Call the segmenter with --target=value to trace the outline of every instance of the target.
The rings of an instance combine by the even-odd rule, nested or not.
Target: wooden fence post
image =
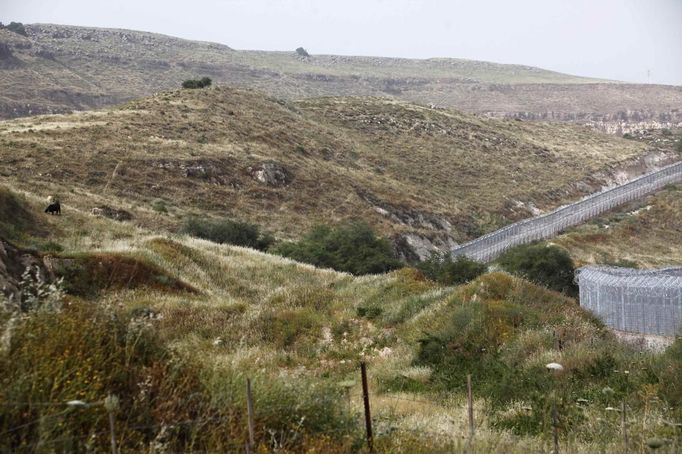
[[[473,394],[472,391],[472,379],[471,374],[467,374],[467,395],[468,411],[469,431],[469,435],[472,440],[474,436],[475,427],[474,424]]]
[[[626,410],[626,406],[625,401],[622,402],[621,411],[622,409],[621,415],[622,431],[623,437],[624,449],[623,453],[626,454],[628,453],[628,437],[627,433]]]
[[[246,385],[247,408],[248,418],[248,423],[249,441],[247,445],[247,451],[250,452],[254,448],[255,444],[255,434],[254,411],[253,400],[252,393],[251,382],[250,378],[247,378]]]
[[[370,408],[368,385],[366,368],[366,364],[363,360],[361,363],[361,373],[363,393],[364,406],[366,433],[369,452],[373,452],[373,441],[372,426]]]
[[[556,395],[552,405],[552,418],[553,434],[553,438],[554,454],[559,454],[559,450],[558,427],[558,413],[556,403]]]
[[[113,395],[108,395],[104,401],[104,406],[108,413],[110,436],[111,450],[112,454],[117,454],[117,443],[115,431],[115,414],[119,408],[119,400],[117,396]]]

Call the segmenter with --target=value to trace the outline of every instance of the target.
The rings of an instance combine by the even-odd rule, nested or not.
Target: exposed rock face
[[[239,186],[237,177],[236,164],[234,160],[227,158],[222,159],[206,159],[184,160],[170,160],[168,159],[151,161],[151,165],[183,176],[187,178],[202,180],[217,185],[228,185],[235,188]]]
[[[366,191],[358,189],[356,191],[361,198],[371,205],[377,213],[414,230],[409,232],[401,233],[392,238],[392,245],[399,258],[409,262],[423,261],[429,258],[432,254],[449,250],[458,245],[453,236],[453,224],[445,217],[407,207],[391,204]],[[427,230],[431,232],[424,235],[423,230]]]
[[[406,233],[398,235],[392,239],[392,244],[395,251],[399,258],[408,262],[414,262],[427,260],[433,254],[448,251],[457,246],[457,243],[449,236],[445,234],[440,235],[436,235],[431,238],[417,233]]]
[[[34,253],[22,250],[5,241],[0,239],[0,293],[7,299],[12,298],[16,300],[20,298],[19,291],[19,285],[22,275],[28,267],[35,269],[38,276],[41,280],[48,281],[54,280],[54,275],[47,263],[48,258],[43,258]]]
[[[404,225],[416,228],[424,228],[432,230],[440,230],[446,232],[452,232],[452,225],[447,219],[434,214],[417,210],[411,208],[394,205],[384,201],[369,192],[361,190],[357,190],[358,195],[367,202],[380,214]]]
[[[291,174],[282,164],[272,161],[268,162],[265,162],[253,167],[249,167],[247,170],[253,179],[263,184],[274,187],[281,187],[291,183]]]
[[[103,206],[96,207],[91,210],[91,214],[95,216],[101,217],[105,217],[119,221],[128,221],[134,218],[133,217],[132,214],[126,211],[121,209],[116,209],[105,205],[101,205]]]

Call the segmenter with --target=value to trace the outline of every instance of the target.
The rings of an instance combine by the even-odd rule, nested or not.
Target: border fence
[[[665,336],[673,336],[677,334],[682,324],[682,267],[645,270],[599,266],[590,266],[577,269],[576,276],[579,285],[580,301],[581,306],[590,310],[598,316],[611,328],[624,331]]]
[[[473,259],[483,262],[491,261],[506,250],[512,247],[551,237],[567,228],[581,223],[613,208],[639,198],[656,191],[667,185],[682,181],[682,161],[680,161],[632,180],[624,184],[590,195],[575,203],[557,209],[549,213],[514,223],[508,226],[475,239],[451,250],[453,256],[465,255]]]

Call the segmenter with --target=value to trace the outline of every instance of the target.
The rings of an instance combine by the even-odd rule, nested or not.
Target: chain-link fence
[[[627,183],[589,196],[575,203],[562,207],[543,215],[520,221],[466,243],[452,250],[453,256],[464,255],[482,262],[490,261],[511,247],[551,237],[567,228],[581,223],[613,208],[656,191],[667,185],[682,181],[682,161],[681,161],[635,179]]]
[[[581,306],[590,310],[602,319],[609,327],[623,331],[668,336],[674,336],[679,332],[682,321],[682,268],[666,268],[651,270],[641,270],[600,266],[589,266],[578,269],[576,275],[579,286]]]

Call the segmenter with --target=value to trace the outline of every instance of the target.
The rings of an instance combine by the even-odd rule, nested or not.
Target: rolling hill
[[[234,218],[256,223],[282,238],[298,238],[314,224],[364,219],[391,239],[406,258],[423,258],[436,248],[444,249],[539,211],[549,209],[676,159],[678,154],[670,147],[617,138],[577,125],[490,119],[383,98],[318,98],[289,102],[249,90],[218,87],[210,89],[168,91],[107,110],[17,119],[0,123],[0,157],[4,163],[1,180],[46,195],[57,194],[66,206],[95,207],[103,197],[132,212],[140,225],[174,229],[192,214]]]
[[[44,24],[26,25],[27,36],[0,29],[0,118],[89,109],[118,103],[177,87],[183,79],[208,75],[218,82],[236,86],[252,88],[286,99],[326,96],[380,96],[501,117],[579,122],[593,125],[611,132],[627,132],[634,128],[675,126],[682,123],[682,87],[618,83],[578,77],[520,65],[507,65],[458,59],[437,58],[422,60],[392,58],[321,55],[302,57],[295,52],[275,52],[235,50],[220,44],[190,41],[144,32]]]
[[[665,354],[654,354],[619,342],[601,323],[566,296],[503,273],[490,273],[460,287],[445,287],[429,281],[414,269],[406,268],[386,274],[360,277],[317,268],[256,251],[192,238],[91,215],[84,197],[80,206],[67,206],[61,218],[41,213],[44,197],[40,182],[25,191],[0,186],[0,213],[15,212],[22,216],[0,217],[0,279],[10,281],[0,292],[0,401],[0,447],[3,451],[109,449],[108,417],[100,402],[110,394],[118,395],[121,409],[113,417],[120,448],[127,451],[241,451],[248,437],[244,400],[244,382],[250,377],[256,407],[255,440],[259,451],[346,453],[364,447],[363,407],[358,362],[367,362],[375,433],[375,452],[437,453],[494,452],[547,452],[551,437],[552,401],[561,416],[560,446],[576,453],[619,452],[623,442],[617,404],[627,405],[629,448],[644,451],[653,443],[665,446],[658,452],[680,452],[680,340]],[[475,438],[467,441],[466,373],[474,374]],[[20,276],[27,264],[66,280],[46,282]],[[26,292],[23,311],[14,310],[5,296],[15,287]],[[559,376],[547,372],[545,364],[559,361],[565,368]],[[4,229],[21,232],[20,245],[8,243]],[[76,396],[84,405],[74,409],[65,404]],[[102,193],[100,201],[116,202],[118,198]],[[83,197],[80,186],[70,196]]]
[[[552,241],[567,249],[579,264],[607,264],[618,266],[645,268],[672,266],[678,266],[682,264],[682,193],[682,185],[671,185],[662,191],[603,216],[599,217],[556,238]]]

